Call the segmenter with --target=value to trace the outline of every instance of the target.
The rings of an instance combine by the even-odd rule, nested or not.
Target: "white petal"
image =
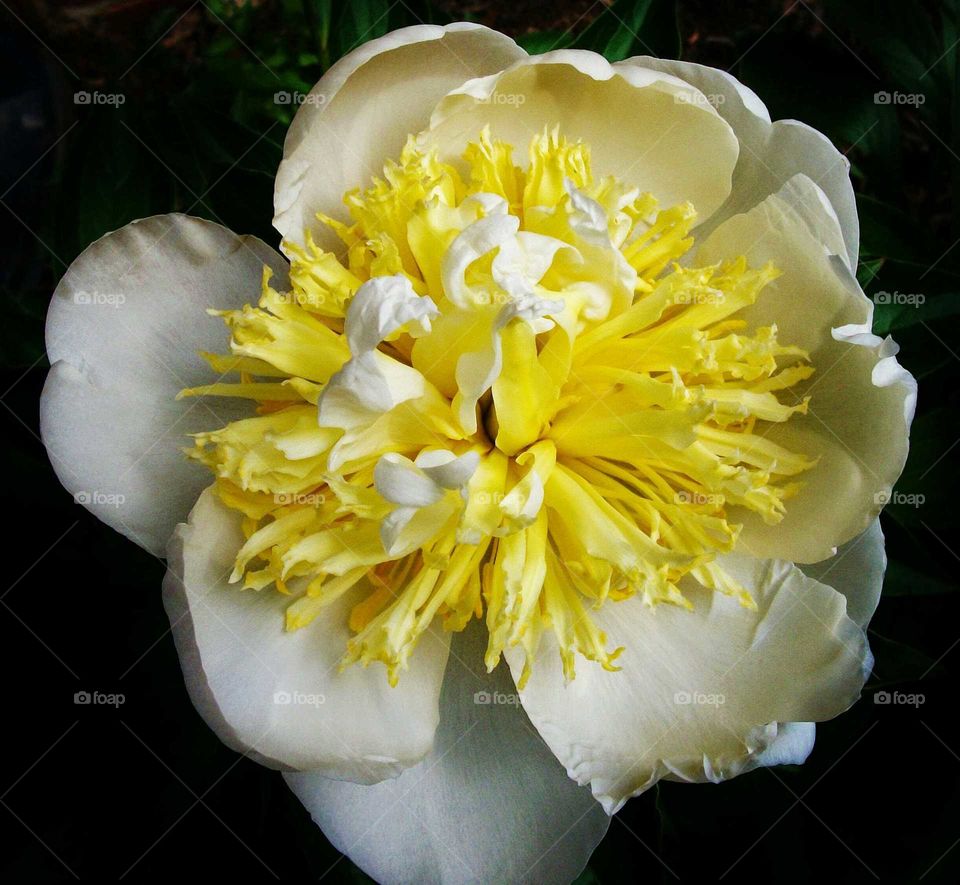
[[[395,775],[419,761],[430,750],[439,716],[438,702],[449,639],[440,631],[426,633],[396,689],[389,687],[384,668],[352,666],[338,673],[338,665],[351,635],[347,623],[351,605],[360,600],[348,593],[324,610],[311,625],[291,633],[284,631],[284,609],[291,599],[271,590],[243,591],[227,583],[233,557],[243,540],[238,513],[225,509],[211,489],[202,494],[187,523],[178,527],[170,546],[164,597],[190,697],[205,721],[227,745],[273,768],[322,770],[328,776],[370,783]]]
[[[473,475],[479,463],[479,453],[475,451],[469,451],[460,456],[456,456],[453,452],[441,449],[421,451],[416,460],[416,466],[441,487],[445,489],[460,489],[465,486]]]
[[[609,820],[587,790],[572,783],[516,705],[514,689],[504,666],[488,676],[481,665],[486,631],[476,621],[465,634],[456,635],[441,698],[441,722],[433,752],[421,763],[396,779],[368,787],[333,781],[308,772],[284,775],[288,783],[332,843],[380,883],[539,883],[570,882],[577,877],[606,831]]]
[[[183,457],[188,434],[217,427],[248,412],[240,400],[193,399],[176,402],[178,391],[214,381],[210,367],[197,355],[201,351],[224,352],[229,336],[220,319],[206,315],[207,307],[236,308],[258,300],[263,264],[269,265],[282,282],[286,277],[286,261],[257,238],[238,236],[215,223],[182,215],[164,215],[136,221],[95,241],[73,262],[54,293],[47,318],[46,345],[51,366],[40,404],[41,435],[61,483],[101,520],[155,554],[161,556],[175,525],[184,519],[210,478],[207,470]]]
[[[610,238],[608,217],[605,209],[597,202],[583,193],[568,179],[564,183],[570,198],[572,212],[570,221],[571,227],[576,234],[592,244],[604,248],[613,248]]]
[[[776,193],[794,174],[803,173],[813,179],[827,196],[839,220],[845,245],[844,258],[850,268],[857,267],[859,242],[859,223],[854,194],[849,174],[850,163],[823,134],[795,120],[783,120],[771,123],[768,111],[757,95],[727,72],[687,62],[636,56],[614,67],[633,67],[667,72],[691,84],[707,97],[733,129],[740,144],[739,158],[733,176],[733,189],[727,202],[716,214],[708,227],[712,227],[734,214],[746,211],[771,194]]]
[[[444,27],[425,25],[401,29],[361,45],[328,70],[302,103],[288,132],[275,187],[275,226],[285,238],[302,244],[306,228],[312,229],[319,244],[331,250],[342,246],[314,216],[319,211],[345,219],[341,201],[345,191],[364,184],[373,176],[380,176],[386,159],[398,156],[408,134],[416,133],[427,125],[434,106],[443,95],[469,79],[499,71],[526,54],[508,37],[478,25],[460,22]]]
[[[494,280],[503,291],[515,299],[532,294],[534,285],[539,282],[550,267],[557,253],[562,250],[568,253],[574,261],[581,258],[575,248],[555,238],[526,231],[519,231],[515,237],[502,244],[492,263],[491,270]]]
[[[502,344],[495,316],[490,325],[489,341],[482,350],[462,352],[457,361],[455,375],[458,391],[453,401],[453,406],[458,420],[465,433],[472,434],[477,431],[477,418],[476,409],[479,399],[493,384],[499,376],[502,369]]]
[[[439,311],[430,297],[416,295],[409,278],[399,275],[373,278],[362,285],[352,298],[346,314],[344,331],[352,354],[357,355],[374,349],[389,336],[405,327],[412,337],[419,337],[430,332],[430,319],[436,317]]]
[[[476,138],[484,124],[489,124],[493,135],[517,146],[521,157],[533,134],[558,124],[566,137],[585,140],[591,147],[594,171],[599,175],[611,175],[652,194],[666,207],[689,199],[705,219],[728,198],[738,151],[737,141],[731,129],[695,88],[672,76],[638,68],[612,66],[596,53],[563,49],[522,60],[504,72],[472,81],[439,102],[430,130],[422,135],[423,142],[437,144],[443,157],[456,161],[467,142]]]
[[[416,337],[430,333],[430,319],[439,313],[430,297],[416,295],[409,280],[401,275],[374,278],[362,285],[351,301],[345,320],[345,333],[349,340],[352,356],[328,382],[318,400],[318,419],[321,426],[344,429],[345,433],[331,449],[328,460],[331,469],[335,470],[344,464],[345,452],[361,432],[398,405],[436,392],[419,371],[376,349],[380,342],[402,329]]]
[[[382,520],[380,533],[383,546],[389,557],[396,559],[412,553],[437,536],[458,508],[458,502],[450,497],[445,497],[433,504],[422,507],[399,506]]]
[[[842,259],[830,253],[830,243],[837,243],[837,221],[825,208],[816,186],[805,176],[796,176],[777,194],[769,197],[748,213],[731,218],[718,227],[699,248],[694,260],[706,263],[743,254],[754,267],[771,260],[783,273],[766,288],[756,303],[738,314],[753,326],[778,325],[780,341],[807,349],[816,372],[810,379],[784,393],[784,401],[811,395],[809,414],[793,416],[789,422],[763,429],[766,437],[792,451],[821,456],[818,464],[798,478],[805,484],[799,494],[788,501],[784,520],[770,527],[752,513],[736,513],[735,519],[746,525],[739,542],[741,551],[757,557],[777,557],[798,562],[815,562],[833,555],[834,549],[864,531],[876,518],[901,472],[907,456],[909,430],[916,402],[916,381],[896,363],[894,343],[869,334],[874,309]]]
[[[816,733],[816,724],[812,722],[790,722],[779,724],[776,737],[767,746],[764,750],[754,756],[748,764],[746,770],[762,767],[791,764],[796,765],[804,763],[811,753],[814,746]]]
[[[434,503],[443,497],[444,489],[435,482],[406,457],[395,453],[389,453],[379,458],[374,473],[374,485],[381,496],[392,503],[408,507],[423,507]]]
[[[443,256],[441,271],[444,293],[449,300],[458,307],[471,307],[475,302],[464,279],[467,268],[476,260],[489,252],[514,240],[517,234],[520,222],[516,216],[496,214],[484,217],[472,223],[457,235]]]
[[[816,724],[812,722],[789,722],[785,723],[774,723],[767,727],[768,737],[764,738],[769,741],[765,747],[745,760],[738,774],[743,774],[758,768],[782,765],[798,765],[804,763],[814,748],[816,733]],[[686,778],[669,773],[664,775],[665,780],[684,782]]]
[[[349,428],[359,423],[366,423],[404,402],[423,396],[428,384],[419,372],[376,349],[352,358],[328,382],[318,400],[319,424],[325,427]]]
[[[613,647],[624,645],[619,672],[608,672],[589,662],[578,661],[576,678],[565,685],[552,637],[541,646],[529,681],[521,696],[531,720],[575,780],[589,784],[610,813],[667,774],[685,781],[721,781],[756,766],[755,756],[771,746],[779,731],[777,723],[820,721],[841,713],[856,700],[865,677],[863,666],[868,653],[864,632],[845,615],[845,600],[838,592],[807,577],[789,563],[727,556],[720,562],[753,592],[759,610],[751,613],[734,599],[689,585],[684,588],[695,607],[693,613],[664,603],[652,611],[635,597],[591,613]],[[520,675],[524,656],[513,649],[506,654],[516,678]]]
[[[802,571],[809,576],[836,589],[847,598],[847,615],[865,630],[876,609],[880,599],[887,562],[884,546],[884,536],[878,518],[864,532],[840,547],[834,556],[816,563],[801,565]]]

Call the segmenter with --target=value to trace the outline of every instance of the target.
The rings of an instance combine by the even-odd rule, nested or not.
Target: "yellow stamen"
[[[816,458],[790,451],[766,438],[766,430],[807,411],[807,397],[777,398],[814,373],[803,349],[779,343],[776,327],[751,327],[742,314],[779,275],[773,266],[752,268],[738,255],[712,266],[679,266],[693,244],[694,207],[688,203],[660,208],[654,198],[612,177],[594,178],[589,148],[553,128],[532,139],[525,169],[514,163],[515,148],[483,130],[456,167],[411,137],[381,178],[344,196],[351,223],[317,215],[347,247],[342,260],[318,247],[308,231],[302,244],[284,244],[291,259],[289,292],[275,290],[265,267],[258,306],[218,312],[231,332],[229,355],[203,354],[220,379],[180,394],[249,398],[260,414],[196,436],[189,455],[213,471],[220,501],[242,515],[243,541],[230,581],[256,593],[272,586],[291,597],[285,628],[303,629],[336,599],[349,598],[351,639],[342,663],[381,661],[394,685],[426,630],[460,631],[474,618],[484,618],[489,634],[485,663],[491,670],[511,648],[523,654],[522,687],[531,674],[544,630],[555,635],[565,678],[574,679],[576,655],[615,671],[618,653],[595,623],[590,610],[638,595],[646,604],[690,607],[682,580],[754,605],[750,592],[724,570],[718,557],[735,549],[746,511],[775,524]]]

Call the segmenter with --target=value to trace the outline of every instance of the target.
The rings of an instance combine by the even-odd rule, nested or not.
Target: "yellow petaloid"
[[[380,660],[394,684],[419,639],[438,616],[447,630],[462,630],[473,617],[484,618],[490,634],[485,663],[492,670],[507,645],[523,647],[526,680],[544,629],[555,633],[568,679],[577,653],[612,670],[616,656],[588,610],[639,593],[648,604],[688,605],[677,583],[683,576],[753,606],[749,593],[717,565],[716,555],[733,549],[740,527],[727,517],[738,506],[776,523],[810,460],[765,440],[763,426],[806,410],[806,401],[785,406],[776,395],[812,374],[804,351],[778,343],[775,327],[751,328],[738,315],[778,273],[773,267],[750,268],[740,256],[707,268],[676,263],[691,247],[695,211],[689,204],[659,209],[654,199],[614,179],[593,177],[588,147],[549,130],[533,139],[525,170],[514,164],[511,147],[482,131],[457,169],[411,140],[368,189],[346,194],[351,226],[320,215],[345,244],[343,260],[315,246],[284,244],[291,259],[290,292],[276,291],[266,271],[259,306],[220,312],[231,332],[231,355],[206,355],[214,370],[239,380],[183,392],[255,399],[259,415],[198,436],[189,454],[212,469],[222,502],[244,514],[245,537],[231,580],[256,592],[272,586],[291,596],[286,629],[307,626],[322,608],[347,593],[355,597],[344,664]]]

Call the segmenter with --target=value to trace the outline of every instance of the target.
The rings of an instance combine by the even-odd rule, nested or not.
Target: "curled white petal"
[[[400,275],[373,278],[362,285],[354,295],[347,312],[344,329],[351,352],[355,356],[374,349],[391,334],[405,327],[412,337],[419,337],[430,332],[430,320],[438,314],[438,308],[428,296],[417,296],[408,278]]]
[[[441,271],[442,280],[445,294],[450,301],[460,307],[470,307],[473,303],[470,291],[464,279],[467,268],[476,260],[513,239],[519,230],[520,221],[516,216],[505,214],[497,214],[484,217],[467,226],[454,240],[444,255]]]
[[[374,483],[377,490],[387,501],[397,505],[381,523],[381,542],[389,555],[400,555],[415,548],[434,535],[459,505],[455,496],[448,495],[452,490],[462,493],[479,464],[479,455],[475,450],[458,456],[448,450],[431,450],[421,453],[415,461],[395,453],[388,453],[379,459],[374,472]]]
[[[343,463],[343,450],[347,444],[382,415],[399,405],[426,395],[430,386],[420,372],[376,349],[386,337],[402,329],[415,336],[429,332],[431,319],[439,313],[430,297],[416,295],[409,280],[401,275],[372,278],[358,289],[349,306],[345,322],[345,331],[353,357],[328,382],[318,400],[318,421],[321,426],[344,429],[344,435],[331,449],[328,459],[331,469],[338,469]]]
[[[443,497],[444,489],[406,457],[395,453],[389,453],[379,458],[374,473],[374,484],[381,496],[392,503],[407,507],[423,507],[434,503]]]

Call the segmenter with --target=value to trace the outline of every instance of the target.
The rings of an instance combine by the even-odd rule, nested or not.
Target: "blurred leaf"
[[[574,881],[573,885],[600,885],[601,880],[589,865],[588,865],[580,875]]]
[[[389,12],[395,4],[384,0],[353,0],[344,6],[345,12],[339,24],[339,38],[344,54],[362,43],[383,35],[389,30]]]
[[[884,263],[883,258],[869,260],[861,260],[857,270],[857,280],[861,287],[867,292]]]
[[[882,335],[922,323],[935,323],[940,320],[960,313],[960,292],[942,293],[928,297],[921,293],[907,293],[879,291],[873,295],[876,306],[874,317],[874,330],[876,334]]]
[[[611,62],[619,61],[635,55],[649,55],[676,58],[681,50],[677,20],[676,4],[667,0],[617,0],[611,6],[606,8],[577,38],[572,44],[574,48],[588,49],[602,54]]]
[[[517,42],[524,50],[533,55],[539,54],[568,47],[574,42],[575,36],[569,31],[561,31],[553,30],[528,33],[518,37]]]
[[[873,197],[857,193],[857,206],[861,229],[861,253],[872,257],[881,256],[907,260],[920,260],[929,248],[929,243],[924,243],[915,225],[905,224],[903,208],[886,203]]]
[[[912,91],[933,86],[932,70],[948,48],[932,18],[920,6],[900,0],[828,0],[826,5],[831,21],[849,27],[857,36],[859,42],[869,47],[871,56],[880,62],[889,81],[885,88],[895,87]]]

